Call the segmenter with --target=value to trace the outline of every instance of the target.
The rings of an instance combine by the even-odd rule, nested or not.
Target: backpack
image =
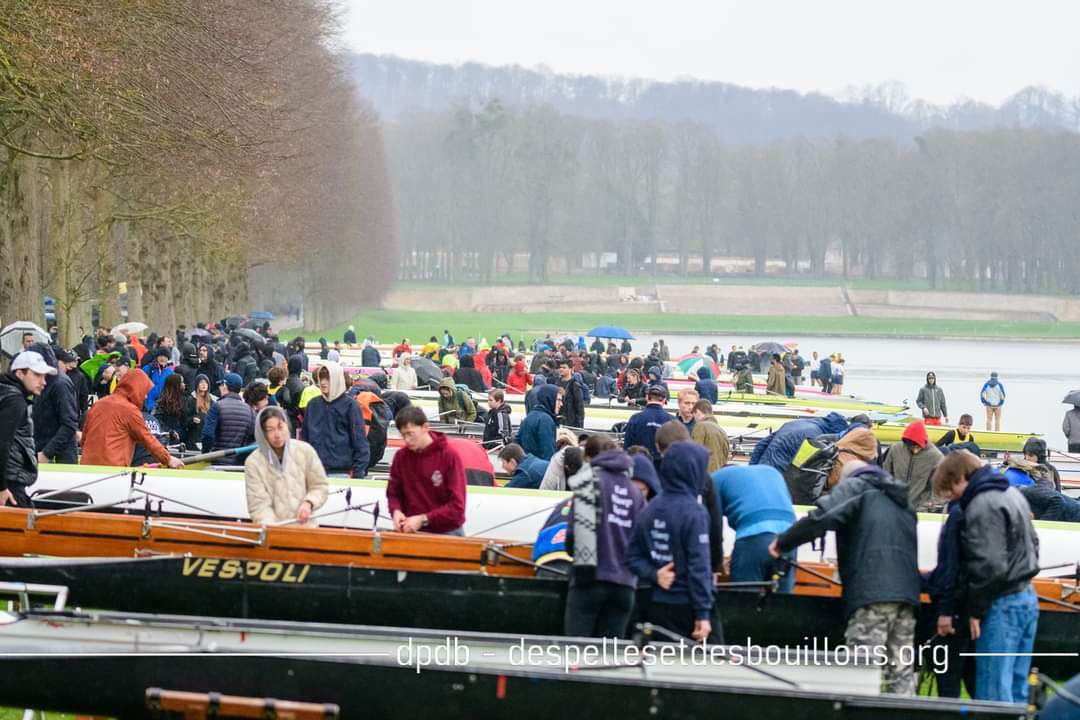
[[[833,436],[823,436],[818,438],[804,440],[793,460],[783,474],[789,490],[793,504],[800,505],[812,504],[825,492],[828,478],[837,461],[838,452]]]
[[[383,457],[386,449],[389,425],[393,419],[393,414],[389,407],[379,396],[374,393],[363,391],[356,396],[357,402],[360,406],[365,422],[366,432],[370,455],[369,466],[377,464]]]
[[[579,372],[573,375],[573,380],[581,387],[582,391],[583,405],[588,406],[591,402],[592,395],[590,387],[584,381]]]

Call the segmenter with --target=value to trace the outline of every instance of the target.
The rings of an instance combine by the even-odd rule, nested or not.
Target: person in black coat
[[[454,381],[458,384],[463,384],[469,387],[473,392],[485,393],[488,389],[480,372],[475,369],[475,363],[473,355],[467,355],[459,359],[460,366],[454,371]]]
[[[245,342],[239,342],[236,347],[233,354],[232,371],[240,376],[245,387],[259,377],[259,367],[249,345]]]
[[[76,434],[79,428],[79,418],[76,392],[73,382],[63,371],[58,369],[55,354],[51,346],[38,343],[30,347],[31,351],[39,353],[56,373],[47,377],[46,386],[40,397],[33,404],[33,426],[34,438],[39,460],[68,464],[78,464],[78,455]]]
[[[90,381],[86,374],[78,369],[79,359],[75,353],[62,350],[56,351],[58,370],[62,369],[74,387],[78,420],[78,426],[81,430],[89,405]]]
[[[155,404],[153,415],[157,420],[162,434],[167,436],[167,443],[171,445],[182,443],[186,445],[192,433],[193,419],[196,415],[195,398],[187,392],[183,376],[173,372],[165,381],[164,387]]]
[[[214,357],[214,351],[209,345],[200,345],[198,349],[198,358],[197,371],[196,375],[204,375],[208,378],[210,385],[210,393],[219,399],[221,395],[221,387],[224,383],[224,370]]]
[[[347,345],[357,345],[357,338],[354,327],[355,326],[349,325],[343,336],[343,343]]]

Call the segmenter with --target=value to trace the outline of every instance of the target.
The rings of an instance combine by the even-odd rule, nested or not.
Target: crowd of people
[[[405,392],[417,388],[415,358],[428,358],[443,368],[437,386],[439,422],[482,422],[484,443],[496,451],[512,487],[566,490],[572,495],[552,511],[533,547],[536,564],[570,576],[564,630],[571,635],[623,637],[635,608],[644,619],[693,640],[723,641],[722,608],[717,606],[714,573],[725,573],[731,583],[792,588],[794,551],[829,530],[836,532],[849,644],[887,647],[886,691],[911,695],[915,689],[911,654],[920,592],[929,592],[939,614],[937,642],[988,655],[974,659],[974,697],[1019,701],[1039,615],[1030,580],[1039,570],[1032,517],[1080,520],[1079,503],[1061,494],[1060,475],[1048,461],[1046,443],[1033,437],[1020,457],[994,468],[981,462],[970,414],[935,445],[925,427],[948,417],[944,396],[932,372],[917,400],[925,419],[911,423],[898,443],[881,448],[866,416],[829,415],[792,421],[756,443],[748,465],[731,465],[731,443],[713,414],[717,382],[705,365],[695,387],[680,390],[674,412],[668,410],[668,349],[660,341],[645,358],[635,357],[627,345],[539,342],[529,368],[507,337],[488,348],[470,338],[458,348],[447,331],[414,354],[406,339],[393,350],[395,369],[346,377],[339,350],[323,340],[319,360],[308,359],[302,337],[283,345],[266,326],[245,332],[217,324],[175,337],[99,334],[70,351],[29,340],[0,381],[0,502],[25,506],[40,463],[59,462],[124,466],[148,462],[183,467],[168,447],[219,453],[244,464],[249,513],[255,523],[291,520],[312,526],[328,495],[328,473],[362,477],[382,453],[376,431],[392,418],[405,446],[393,455],[385,497],[397,531],[463,535],[467,478],[459,455]],[[616,395],[638,409],[622,427],[622,445],[606,433],[583,432],[590,398]],[[921,576],[916,559],[916,511],[946,511],[937,568]],[[769,387],[799,376],[803,365],[770,356]],[[982,392],[987,407],[1001,407],[1005,393],[994,375]],[[515,429],[507,400],[509,394],[524,394],[527,414]],[[958,696],[963,668],[939,682],[941,693]],[[814,469],[804,465],[807,442],[830,464]],[[370,338],[362,349],[365,368],[383,364]],[[730,558],[724,559],[723,521],[736,532]],[[750,366],[735,347],[726,360],[737,371]],[[810,515],[796,521],[794,502],[816,504]],[[473,392],[487,392],[487,408],[472,400]]]

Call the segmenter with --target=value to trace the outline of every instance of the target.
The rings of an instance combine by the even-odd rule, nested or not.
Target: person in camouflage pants
[[[859,608],[850,617],[845,633],[845,642],[853,651],[857,647],[887,647],[888,663],[884,668],[882,691],[890,693],[914,696],[916,688],[913,651],[909,650],[905,659],[901,654],[903,647],[913,648],[916,625],[915,608],[909,604],[893,602],[871,603]],[[870,657],[875,657],[871,650]]]

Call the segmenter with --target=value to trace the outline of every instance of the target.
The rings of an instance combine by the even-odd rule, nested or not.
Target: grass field
[[[646,275],[634,275],[630,276],[606,274],[581,273],[572,275],[551,275],[546,285],[567,285],[591,287],[668,285],[673,284],[691,285],[702,284],[743,285],[759,286],[766,285],[778,285],[799,287],[846,286],[853,289],[880,290],[929,290],[926,280],[873,279],[853,278],[846,280],[838,276],[815,277],[800,275],[778,275],[772,274],[763,276],[743,275],[719,276],[715,281],[712,276],[691,275],[685,276],[662,274],[654,276]],[[525,285],[530,284],[526,273],[501,274],[492,283],[484,283],[471,279],[464,279],[446,287],[463,287]],[[395,289],[429,289],[443,284],[425,280],[399,280],[394,285]],[[978,290],[971,282],[958,282],[941,290],[963,292]]]
[[[615,317],[608,314],[571,313],[469,313],[372,310],[358,314],[351,322],[330,328],[282,332],[284,338],[302,335],[309,341],[323,336],[330,340],[340,340],[348,323],[355,326],[358,337],[374,336],[379,342],[396,342],[407,336],[413,344],[425,342],[432,334],[442,338],[442,331],[448,328],[459,342],[470,336],[492,340],[506,331],[515,339],[523,336],[527,342],[547,332],[579,335],[598,325],[616,324],[635,332],[653,334],[676,333],[710,335],[768,335],[780,340],[791,335],[904,336],[994,338],[1038,338],[1053,339],[1080,338],[1080,323],[1017,323],[973,322],[946,320],[851,317],[826,318],[789,316],[739,316],[717,315],[631,314]]]

